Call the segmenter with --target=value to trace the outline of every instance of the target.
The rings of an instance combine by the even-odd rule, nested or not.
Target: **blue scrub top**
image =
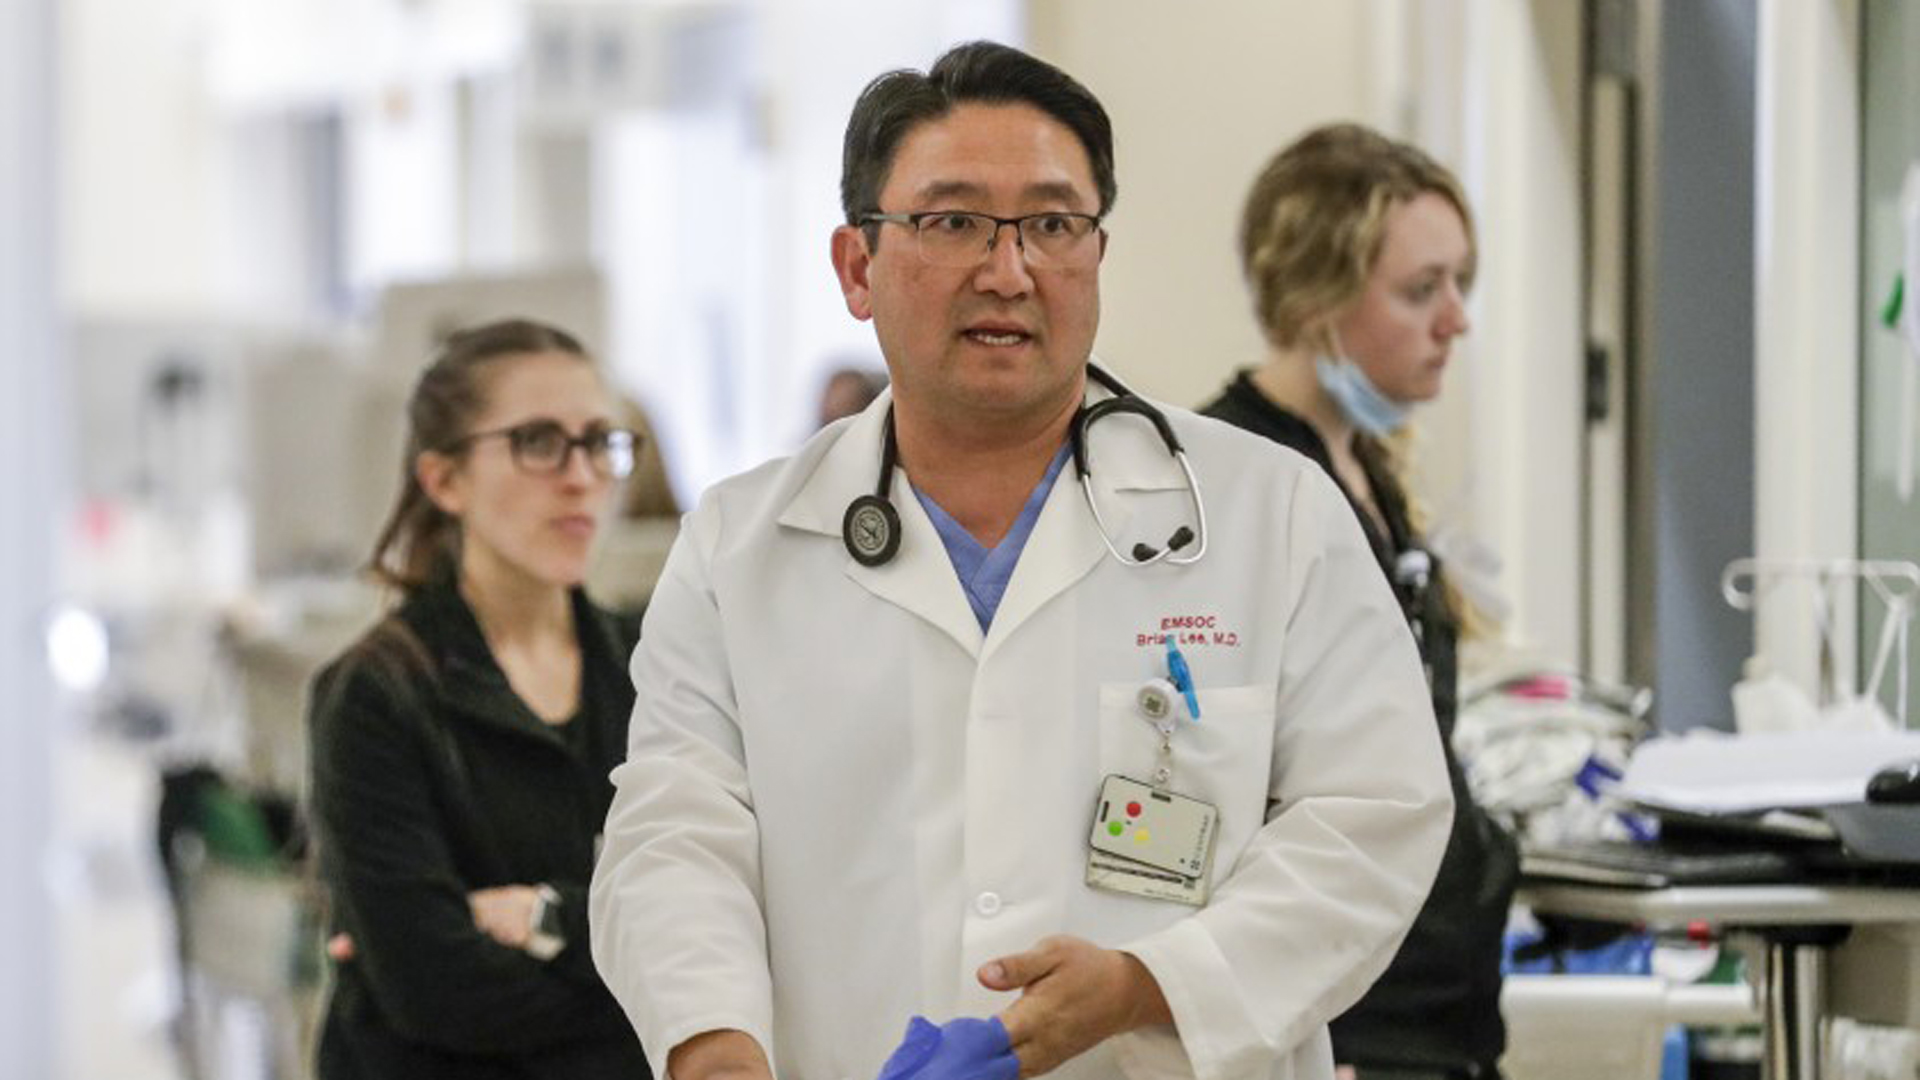
[[[982,545],[930,497],[916,489],[915,494],[934,525],[946,549],[966,596],[983,632],[987,630],[1004,594],[1020,555],[1054,483],[1069,455],[1069,448],[1063,444],[1027,499],[1008,533],[991,550]]]

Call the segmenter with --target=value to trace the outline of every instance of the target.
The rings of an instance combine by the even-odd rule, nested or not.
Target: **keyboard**
[[[1674,847],[1618,841],[1589,841],[1532,848],[1523,851],[1522,874],[1527,878],[1646,888],[1686,885],[1789,882],[1806,879],[1806,867],[1794,851],[1763,847]]]

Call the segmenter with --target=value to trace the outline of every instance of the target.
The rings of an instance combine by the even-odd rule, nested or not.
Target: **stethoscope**
[[[1079,407],[1069,424],[1069,437],[1076,474],[1097,529],[1113,558],[1125,566],[1142,567],[1165,561],[1176,566],[1196,563],[1206,552],[1206,517],[1199,485],[1183,447],[1163,413],[1096,364],[1088,364],[1087,373],[1114,396]],[[1116,413],[1133,413],[1151,422],[1165,447],[1183,471],[1195,525],[1178,527],[1160,549],[1140,541],[1124,554],[1115,544],[1092,492],[1087,433],[1094,423]],[[849,505],[843,519],[843,540],[850,555],[863,566],[876,567],[889,562],[898,552],[903,532],[899,516],[890,499],[891,480],[899,458],[892,409],[888,407],[881,465],[875,492],[859,496]]]

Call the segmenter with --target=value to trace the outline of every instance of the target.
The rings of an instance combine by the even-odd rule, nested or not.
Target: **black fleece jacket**
[[[624,757],[634,693],[625,670],[633,636],[576,590],[572,602],[582,657],[581,708],[565,726],[543,724],[511,688],[458,589],[447,581],[418,590],[316,678],[309,727],[312,755],[311,811],[333,928],[352,934],[357,955],[338,966],[318,1051],[320,1078],[543,1078],[647,1080],[648,1068],[633,1030],[596,973],[589,953],[586,893],[600,830],[613,792],[608,774]],[[566,946],[548,963],[498,943],[474,926],[467,893],[485,887],[539,882],[558,890]]]

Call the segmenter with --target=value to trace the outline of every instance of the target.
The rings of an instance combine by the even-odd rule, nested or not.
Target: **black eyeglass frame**
[[[584,453],[590,469],[603,479],[622,480],[631,475],[644,440],[638,433],[620,427],[592,428],[577,436],[570,434],[557,420],[535,419],[506,427],[470,433],[444,446],[441,453],[456,453],[483,439],[502,437],[507,438],[509,453],[516,467],[532,475],[555,476],[565,473],[576,449]],[[546,467],[526,459],[531,452],[525,445],[526,439],[543,432],[555,432],[566,442],[555,464]],[[620,459],[615,457],[616,447],[624,451]],[[602,449],[601,457],[596,457],[596,442]],[[623,460],[623,466],[615,464],[616,460]]]
[[[1026,239],[1026,223],[1044,218],[1068,218],[1089,223],[1089,231],[1082,239],[1090,239],[1104,231],[1104,214],[1090,214],[1072,211],[1046,211],[1012,217],[1005,217],[974,211],[947,209],[902,213],[868,212],[858,216],[857,225],[865,226],[889,223],[908,225],[914,230],[917,251],[928,265],[946,265],[930,259],[920,241],[924,235],[922,222],[928,219],[944,217],[965,217],[993,223],[993,228],[976,259],[969,264],[953,264],[951,268],[960,269],[979,265],[992,255],[1002,227],[1013,226],[1016,238],[1016,243],[1023,255],[1032,263]],[[1063,265],[1052,261],[1050,256],[1040,264],[1040,268]]]

